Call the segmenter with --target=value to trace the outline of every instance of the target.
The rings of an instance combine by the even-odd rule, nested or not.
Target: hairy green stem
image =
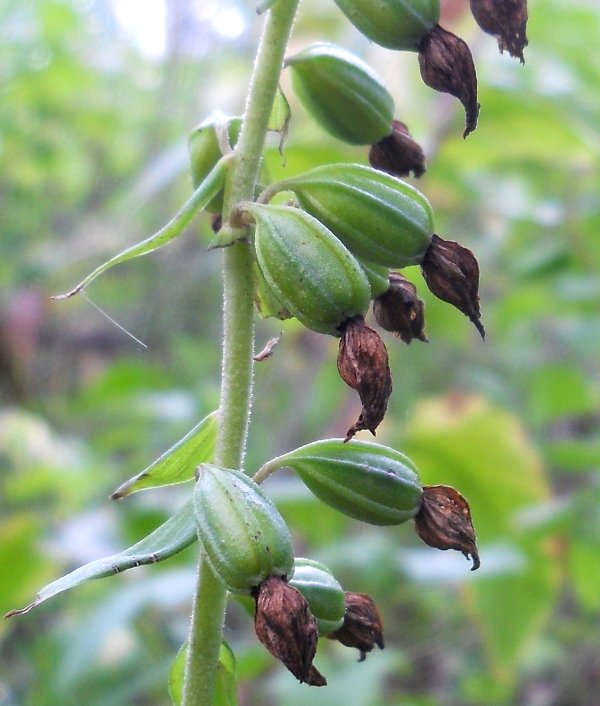
[[[240,468],[243,462],[250,411],[253,373],[253,255],[247,241],[239,241],[224,250],[223,272],[224,276],[223,353],[219,433],[215,458],[216,466]],[[224,213],[228,215],[235,204],[244,200],[253,200],[269,119],[277,89],[285,51],[299,0],[278,0],[267,15],[249,89],[244,119],[227,186]],[[191,621],[182,702],[182,706],[213,706],[215,683],[226,605],[226,590],[209,566],[205,558],[200,556],[198,580]]]

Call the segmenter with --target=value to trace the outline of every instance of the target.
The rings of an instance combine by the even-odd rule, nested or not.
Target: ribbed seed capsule
[[[236,144],[242,124],[242,119],[238,117],[231,117],[217,114],[211,116],[193,130],[188,139],[188,148],[190,160],[190,167],[194,188],[199,185],[223,155],[219,141],[219,130],[225,136],[224,140],[231,148]],[[207,205],[207,210],[216,213],[220,213],[223,206],[223,191]]]
[[[376,0],[335,0],[336,4],[357,29],[367,37],[379,45],[392,49],[413,51],[417,51],[420,40],[439,22],[440,6],[439,0]]]
[[[255,246],[258,263],[265,280],[277,298],[289,312],[311,330],[340,336],[339,328],[348,318],[365,313],[369,305],[371,292],[368,280],[358,262],[342,243],[323,225],[314,218],[299,209],[291,207],[248,204],[247,208],[256,220]]]
[[[293,191],[302,207],[327,227],[358,257],[372,263],[390,268],[399,268],[420,263],[431,242],[433,231],[433,212],[427,199],[415,188],[394,177],[371,168],[354,164],[334,164],[318,167],[294,178],[284,180],[271,188]]]
[[[321,126],[335,137],[350,144],[369,145],[377,142],[391,134],[394,109],[394,100],[379,78],[366,64],[344,50],[331,44],[317,43],[286,60],[286,65],[290,67],[294,91],[304,106]]]
[[[342,626],[346,608],[345,599],[345,594],[341,586],[327,567],[319,562],[304,558],[296,558],[293,578],[289,582],[291,586],[297,588],[303,595],[307,601],[312,615],[317,619],[319,635],[324,636],[338,629]]]
[[[230,591],[239,592],[248,592],[259,585],[269,576],[288,577],[292,574],[294,559],[290,534],[285,522],[272,502],[252,479],[239,470],[223,469],[210,464],[201,464],[193,498],[199,540],[213,569]]]
[[[310,443],[269,462],[268,468],[290,467],[296,472],[311,491],[323,502],[351,517],[376,525],[389,525],[400,524],[415,516],[419,511],[423,492],[414,464],[403,454],[391,448],[368,442],[354,440],[346,443],[341,439],[331,439]]]

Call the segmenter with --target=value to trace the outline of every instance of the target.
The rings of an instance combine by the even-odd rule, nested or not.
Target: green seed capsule
[[[392,49],[413,51],[417,51],[421,41],[438,22],[440,13],[440,0],[376,0],[335,0],[336,4],[361,33],[379,45]]]
[[[431,242],[433,231],[433,212],[427,199],[417,190],[399,179],[371,168],[354,164],[333,164],[318,167],[299,176],[280,182],[281,190],[290,190],[295,193],[301,206],[333,232],[356,256],[369,262],[390,268],[400,268],[420,263]]]
[[[361,267],[365,273],[369,281],[371,288],[372,298],[375,299],[388,291],[390,287],[389,276],[389,268],[373,264],[374,263],[367,262],[358,258]]]
[[[290,207],[248,204],[247,207],[256,220],[255,246],[258,263],[267,283],[277,298],[289,312],[309,328],[318,332],[339,335],[338,327],[349,318],[364,314],[368,308],[371,294],[368,280],[356,259],[331,232],[314,218],[299,209]]]
[[[226,131],[230,146],[235,146],[238,138],[242,123],[242,119],[238,117],[230,117],[216,114],[210,117],[193,130],[188,139],[188,146],[190,161],[190,166],[194,187],[198,186],[212,169],[222,156],[218,138],[218,130]],[[223,190],[207,205],[207,210],[214,213],[221,213],[223,205]]]
[[[248,592],[270,576],[291,576],[294,560],[290,533],[285,522],[272,502],[250,478],[240,471],[220,468],[210,464],[201,464],[193,498],[199,540],[213,569],[231,592]]]
[[[382,445],[356,440],[346,443],[339,438],[310,443],[270,462],[269,467],[290,467],[297,473],[314,495],[327,504],[349,516],[376,525],[389,525],[400,524],[415,516],[419,511],[423,492],[414,464],[400,452]]]
[[[345,594],[340,584],[326,566],[316,561],[304,558],[296,558],[293,578],[288,582],[300,591],[308,602],[311,613],[317,619],[320,636],[328,635],[342,626],[346,608]]]
[[[369,145],[376,143],[391,134],[394,114],[394,100],[379,78],[367,65],[345,50],[330,44],[317,43],[285,61],[291,69],[293,89],[304,106],[321,126],[335,137],[350,144]]]

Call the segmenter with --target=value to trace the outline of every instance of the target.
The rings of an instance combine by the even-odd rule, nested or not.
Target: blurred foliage
[[[429,345],[388,340],[396,390],[378,438],[413,457],[425,482],[454,484],[469,498],[479,539],[483,568],[471,575],[463,558],[423,547],[408,527],[371,528],[318,504],[292,476],[270,479],[265,486],[294,530],[298,553],[327,562],[347,590],[370,592],[384,617],[386,649],[359,665],[348,648],[322,640],[316,664],[329,678],[326,690],[298,685],[256,642],[247,613],[233,605],[225,636],[236,656],[240,704],[391,706],[461,706],[468,704],[595,706],[600,685],[600,591],[600,363],[600,119],[599,8],[591,1],[531,0],[525,67],[497,52],[494,40],[477,30],[461,1],[445,2],[445,22],[472,45],[478,69],[482,110],[478,130],[463,142],[459,104],[420,85],[415,55],[396,55],[365,42],[332,4],[304,0],[293,40],[296,49],[315,39],[331,39],[358,53],[382,74],[397,100],[397,111],[426,149],[429,171],[418,183],[435,208],[438,233],[473,248],[482,269],[482,308],[488,337],[483,344],[462,315],[429,296],[418,271],[410,272],[425,302]],[[145,350],[99,313],[87,299],[51,304],[48,296],[67,289],[102,260],[159,228],[190,195],[185,143],[188,132],[214,109],[240,114],[259,26],[252,3],[238,3],[247,31],[232,41],[218,34],[212,2],[191,22],[188,3],[166,2],[167,40],[164,57],[148,59],[123,34],[109,2],[101,0],[5,0],[0,6],[0,192],[1,198],[0,335],[0,612],[27,604],[42,584],[83,563],[131,546],[183,504],[190,487],[151,489],[115,505],[106,496],[122,482],[148,466],[218,404],[220,304],[219,254],[206,251],[211,225],[204,216],[167,250],[116,268],[90,287],[89,298],[149,347]],[[168,672],[186,636],[194,576],[194,547],[167,562],[92,584],[53,600],[28,616],[0,623],[0,705],[11,706],[163,704],[168,701]],[[339,379],[335,368],[336,340],[306,332],[295,321],[258,323],[258,345],[284,330],[274,357],[258,365],[248,467],[315,438],[340,435],[356,416],[356,401]],[[272,175],[295,173],[324,161],[367,160],[364,150],[345,147],[322,134],[295,102],[286,76],[283,85],[293,112],[284,159],[275,136],[266,164]]]

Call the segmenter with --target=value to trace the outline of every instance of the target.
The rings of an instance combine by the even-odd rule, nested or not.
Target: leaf
[[[269,119],[268,126],[269,131],[280,133],[279,152],[283,156],[283,150],[287,137],[291,115],[291,109],[288,101],[280,86],[279,86],[276,94]]]
[[[201,463],[213,461],[218,425],[218,410],[208,415],[180,440],[145,469],[122,484],[111,495],[111,499],[122,499],[131,494],[140,490],[185,482],[194,478],[195,468]]]
[[[232,650],[226,642],[222,642],[220,650],[216,679],[213,706],[237,706],[236,679],[236,661]],[[182,701],[185,667],[187,652],[187,642],[180,649],[172,666],[169,677],[169,693],[174,706],[181,706]]]
[[[164,523],[139,542],[121,553],[93,561],[52,582],[41,589],[33,602],[24,608],[10,611],[5,617],[11,617],[15,615],[23,615],[47,600],[62,592],[75,587],[93,579],[107,577],[138,566],[157,563],[173,556],[192,544],[197,538],[192,505],[190,501]]]
[[[256,11],[257,15],[261,15],[272,7],[278,0],[257,0],[256,5]]]
[[[139,243],[130,247],[108,260],[93,271],[71,290],[65,294],[53,296],[54,301],[67,299],[78,293],[100,275],[116,265],[126,261],[152,252],[167,244],[181,233],[193,219],[197,213],[203,210],[223,187],[225,180],[228,157],[223,157],[215,166],[172,220],[156,233]]]

